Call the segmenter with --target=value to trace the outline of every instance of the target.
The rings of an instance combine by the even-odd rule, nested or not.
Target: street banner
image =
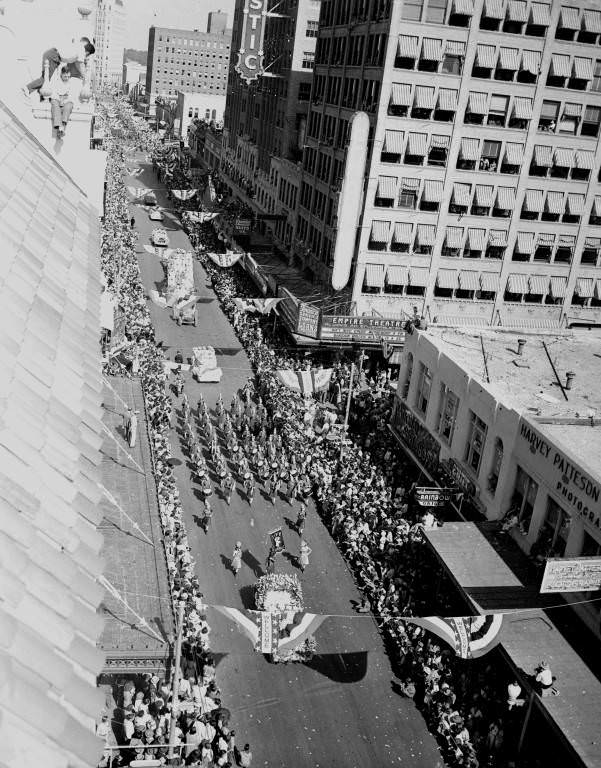
[[[282,528],[280,527],[269,532],[269,536],[272,548],[277,552],[281,552],[285,551],[285,545]]]
[[[540,590],[541,593],[560,593],[594,591],[601,590],[601,556],[585,556],[576,558],[551,558],[547,559],[544,573]]]
[[[224,253],[220,253],[208,252],[208,255],[215,264],[222,268],[227,268],[232,266],[240,260],[243,255],[242,252],[237,253],[233,251],[228,251]]]
[[[459,617],[440,617],[434,616],[404,619],[433,633],[451,646],[458,657],[465,659],[477,658],[485,654],[500,642],[500,632],[503,621],[503,614],[492,614],[490,615]]]
[[[180,190],[172,189],[171,192],[177,199],[182,201],[186,201],[192,198],[197,193],[197,189]]]
[[[417,487],[415,490],[415,499],[420,506],[431,507],[439,507],[443,506],[448,502],[452,500],[453,496],[457,495],[458,491],[453,488],[423,487]]]
[[[141,188],[130,186],[126,186],[129,193],[134,199],[138,199],[142,198],[146,193],[150,191],[148,188]]]
[[[187,213],[191,222],[196,223],[207,223],[216,218],[220,214],[217,212],[208,212],[204,211],[198,212],[191,211]]]
[[[277,650],[279,629],[279,614],[267,612],[259,612],[259,638],[258,645],[261,653],[272,654]]]
[[[326,389],[329,385],[332,373],[332,369],[315,369],[299,371],[288,369],[280,369],[276,371],[276,378],[284,385],[302,395],[311,395],[315,392]]]
[[[251,299],[235,298],[234,302],[239,309],[252,313],[257,312],[266,315],[276,308],[277,304],[282,299],[278,298],[258,299],[255,298]]]

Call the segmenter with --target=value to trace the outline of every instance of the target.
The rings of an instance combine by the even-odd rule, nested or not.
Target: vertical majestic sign
[[[266,22],[268,0],[246,0],[243,12],[243,18],[241,40],[241,46],[238,53],[238,59],[235,70],[246,83],[257,80],[264,72],[263,59],[264,55],[263,46]]]

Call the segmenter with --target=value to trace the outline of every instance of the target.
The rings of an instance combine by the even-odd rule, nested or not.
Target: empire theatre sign
[[[265,73],[264,64],[264,52],[263,48],[266,20],[269,14],[267,7],[270,0],[246,0],[243,11],[243,19],[240,46],[235,70],[246,83],[256,80]]]

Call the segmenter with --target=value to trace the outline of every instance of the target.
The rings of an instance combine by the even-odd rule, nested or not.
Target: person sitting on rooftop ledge
[[[66,64],[71,75],[81,80],[85,79],[86,64],[90,56],[95,53],[95,47],[88,37],[81,37],[79,41],[72,40],[70,44],[63,46],[60,51],[56,46],[44,51],[42,58],[42,74],[22,88],[23,92],[28,95],[35,91],[40,92],[44,84],[45,74],[45,62],[48,61],[48,78],[51,79],[59,65]]]
[[[60,140],[64,137],[67,124],[75,103],[78,98],[81,85],[78,80],[72,78],[68,67],[64,66],[60,69],[59,78],[53,77],[51,84],[52,93],[50,98],[51,102],[51,114],[53,127],[56,131],[57,136]]]

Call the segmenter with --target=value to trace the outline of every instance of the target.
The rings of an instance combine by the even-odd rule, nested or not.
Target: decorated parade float
[[[222,369],[218,366],[214,348],[210,346],[199,346],[193,348],[192,366],[191,367],[192,374],[198,382],[220,382],[222,375]]]

